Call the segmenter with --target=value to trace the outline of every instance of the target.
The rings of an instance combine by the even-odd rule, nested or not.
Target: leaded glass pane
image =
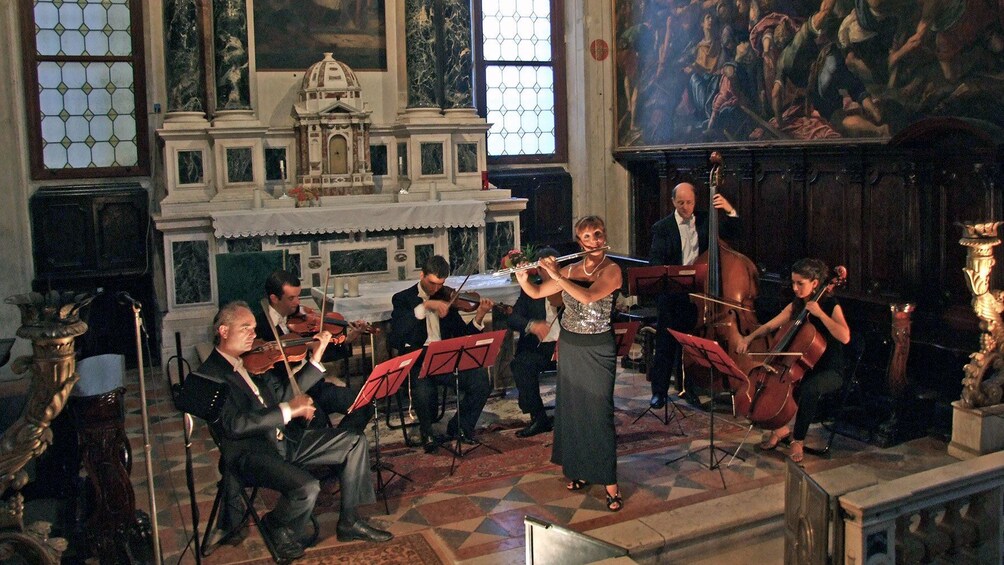
[[[84,50],[84,45],[83,34],[78,31],[70,30],[66,30],[61,34],[60,51],[57,55],[68,56],[78,56],[85,55]]]
[[[138,161],[136,123],[133,113],[135,102],[131,86],[132,68],[128,63],[114,63],[42,62],[37,66],[40,84],[39,103],[41,115],[44,164],[48,168],[124,166],[134,166]],[[108,82],[114,76],[127,83],[127,88],[116,88]],[[66,151],[48,149],[50,144],[61,144]],[[57,120],[63,123],[61,128],[53,124]]]
[[[519,61],[549,61],[551,33],[550,24],[550,2],[541,2],[484,0],[482,4],[483,26],[483,45],[485,60],[490,61],[498,60]]]
[[[492,124],[488,134],[488,150],[490,155],[524,155],[553,153],[555,146],[553,71],[552,67],[532,66],[490,66],[486,69],[487,95],[487,121]]]
[[[39,1],[35,4],[34,11],[34,17],[36,26],[40,29],[45,30],[53,30],[59,22],[59,14],[57,9],[53,2]]]

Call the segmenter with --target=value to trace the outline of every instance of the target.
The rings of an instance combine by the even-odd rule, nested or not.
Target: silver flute
[[[499,270],[492,273],[493,276],[497,276],[506,275],[525,270],[538,267],[540,263],[539,260],[535,262]],[[558,263],[577,258],[599,251],[609,250],[611,246],[607,245],[599,248],[558,257],[555,259]]]

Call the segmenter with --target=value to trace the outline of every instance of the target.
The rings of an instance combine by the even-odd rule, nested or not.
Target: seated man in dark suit
[[[482,298],[471,323],[465,323],[456,308],[452,308],[445,298],[438,295],[451,271],[450,265],[443,257],[436,255],[428,259],[423,267],[419,283],[393,295],[392,328],[387,342],[401,355],[422,348],[430,342],[479,333],[483,328],[483,319],[493,305],[492,301]],[[450,374],[418,379],[423,358],[421,356],[410,376],[410,382],[424,450],[431,453],[446,439],[459,437],[462,442],[472,443],[475,427],[491,391],[491,387],[486,370],[482,369],[461,372],[459,376],[460,399],[459,418],[455,414],[448,424],[446,438],[433,438],[431,428],[436,411],[436,385],[452,386],[455,378]]]
[[[300,302],[301,283],[299,279],[287,271],[276,270],[265,281],[265,293],[268,303],[268,311],[256,314],[257,336],[266,341],[273,341],[274,337],[269,325],[274,325],[278,334],[282,336],[291,333],[286,321],[292,316],[304,314]],[[306,392],[326,415],[338,414],[346,414],[358,394],[348,388],[321,379]],[[345,340],[340,344],[330,344],[323,360],[327,362],[345,358],[351,355],[351,344],[358,340],[367,325],[364,321],[357,321],[349,324],[345,329]],[[338,429],[347,429],[363,433],[374,412],[374,407],[370,404],[343,417],[338,425]]]
[[[510,366],[518,392],[518,404],[522,412],[531,415],[531,423],[515,433],[519,437],[528,437],[549,431],[553,428],[553,419],[546,414],[540,393],[539,376],[541,372],[556,367],[553,358],[560,326],[557,322],[562,306],[560,293],[547,298],[532,299],[522,290],[507,321],[511,330],[522,334],[517,343],[515,355]],[[558,257],[558,251],[548,247],[538,250],[536,260],[546,257]],[[545,270],[537,269],[540,279],[546,280],[550,277]]]
[[[318,480],[304,469],[304,464],[338,466],[341,486],[341,510],[336,532],[339,541],[387,541],[393,537],[391,533],[374,528],[358,515],[357,506],[375,501],[366,436],[352,431],[329,428],[308,428],[306,424],[313,416],[315,410],[312,399],[306,394],[296,394],[288,377],[275,369],[259,375],[249,375],[241,356],[250,350],[255,336],[255,317],[244,302],[232,302],[221,308],[214,321],[214,350],[197,372],[221,379],[228,384],[228,394],[219,419],[221,469],[228,478],[224,495],[225,504],[220,519],[220,528],[226,531],[234,528],[242,515],[237,489],[242,485],[265,487],[279,492],[281,496],[274,509],[262,518],[263,534],[273,539],[278,559],[291,560],[304,555],[303,541],[320,487]],[[318,345],[296,377],[300,388],[308,388],[323,377],[323,366],[319,363],[332,334],[323,331],[317,334]]]

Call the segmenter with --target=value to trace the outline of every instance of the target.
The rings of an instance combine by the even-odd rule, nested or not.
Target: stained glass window
[[[491,125],[487,137],[487,152],[490,157],[551,157],[555,160],[563,155],[563,133],[560,129],[563,109],[556,104],[556,92],[560,92],[562,70],[559,66],[562,34],[555,10],[560,10],[560,0],[528,0],[517,2],[509,0],[480,0],[480,41],[483,63],[479,71],[482,81],[480,108]]]
[[[34,49],[27,49],[26,67],[35,70],[27,76],[28,102],[32,110],[32,173],[35,178],[67,177],[72,178],[145,174],[147,169],[143,60],[141,30],[141,1],[135,0],[23,0],[24,18],[31,18],[29,29],[35,30]]]

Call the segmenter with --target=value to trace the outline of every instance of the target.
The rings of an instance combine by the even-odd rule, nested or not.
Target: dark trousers
[[[820,398],[824,395],[840,389],[843,384],[843,375],[841,371],[832,368],[809,372],[799,383],[796,398],[798,407],[792,432],[793,440],[801,441],[805,439],[809,426],[813,422],[818,411]]]
[[[459,372],[459,413],[452,418],[447,427],[447,434],[453,434],[457,431],[458,419],[461,432],[471,438],[491,390],[486,368]],[[438,386],[447,386],[453,389],[456,385],[455,376],[451,374],[440,375],[435,377],[417,378],[419,363],[410,376],[414,406],[420,429],[423,438],[431,436],[431,426],[436,416],[436,410]]]
[[[555,342],[546,342],[536,346],[526,347],[518,351],[512,361],[510,367],[518,392],[518,405],[523,413],[531,414],[535,420],[544,415],[544,408],[540,393],[539,376],[541,372],[555,368],[555,363],[552,359],[555,347]]]
[[[337,413],[345,415],[340,421],[336,428],[363,434],[374,412],[372,403],[347,415],[348,410],[353,404],[358,393],[346,387],[339,386],[321,379],[306,392],[314,401],[317,407],[329,415]]]
[[[233,472],[238,485],[263,487],[278,491],[281,496],[271,514],[276,521],[289,529],[298,537],[308,531],[310,517],[320,490],[319,481],[303,468],[308,465],[339,465],[341,514],[354,513],[357,506],[376,501],[369,466],[368,442],[363,435],[331,428],[293,431],[293,426],[287,426],[287,438],[282,443],[286,448],[285,456],[278,451],[246,453],[235,461]],[[234,519],[224,520],[224,524],[231,525]]]
[[[693,304],[689,302],[689,298],[685,295],[662,295],[657,298],[658,315],[654,357],[648,374],[653,395],[667,393],[672,375],[677,374],[676,389],[682,391],[684,386],[681,367],[682,361],[682,348],[667,330],[671,329],[683,332],[690,332],[696,324],[696,310]]]

